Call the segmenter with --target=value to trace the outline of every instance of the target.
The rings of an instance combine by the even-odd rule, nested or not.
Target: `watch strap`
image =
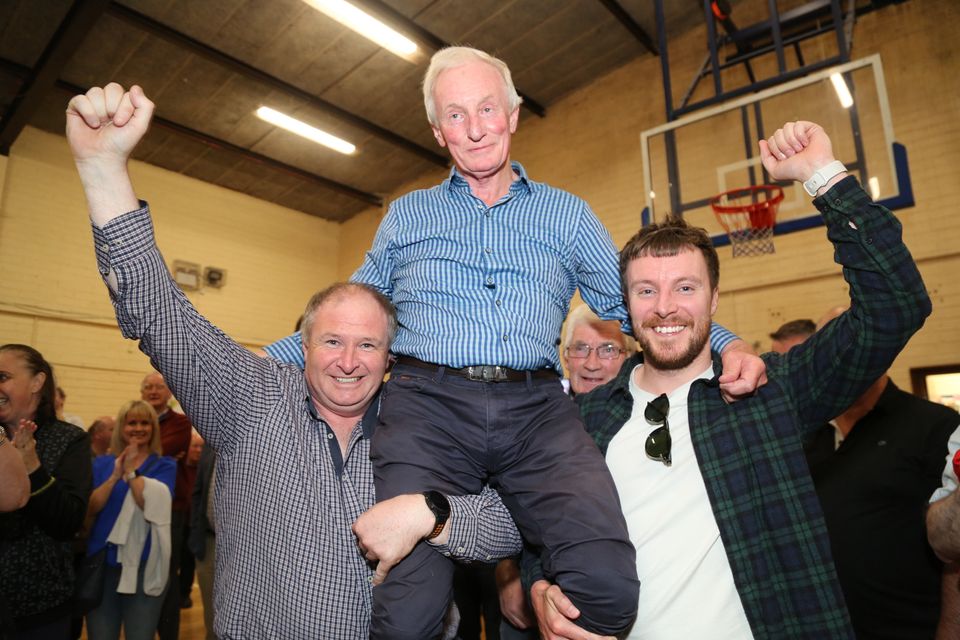
[[[423,495],[427,506],[435,516],[435,524],[433,530],[426,536],[425,540],[431,540],[437,537],[443,531],[450,514],[450,507],[448,499],[441,492],[435,491],[425,491]]]
[[[828,183],[832,178],[841,173],[846,171],[846,167],[839,161],[835,160],[820,168],[806,181],[802,183],[806,192],[812,197],[816,197],[818,190]]]

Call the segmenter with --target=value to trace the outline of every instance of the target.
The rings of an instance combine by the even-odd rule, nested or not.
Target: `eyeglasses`
[[[659,460],[667,466],[671,466],[671,448],[672,444],[667,417],[669,413],[669,401],[666,394],[662,394],[648,403],[643,416],[649,425],[660,425],[650,433],[645,442],[645,449],[647,456],[654,460]]]
[[[566,348],[566,355],[568,358],[581,359],[587,359],[590,355],[591,351],[596,351],[598,358],[607,360],[617,358],[620,354],[625,352],[625,350],[613,344],[603,344],[596,347],[592,347],[586,344],[579,343]]]

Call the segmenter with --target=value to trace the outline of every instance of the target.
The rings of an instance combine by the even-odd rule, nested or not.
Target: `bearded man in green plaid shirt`
[[[620,253],[623,290],[633,329],[644,352],[626,361],[614,381],[577,398],[586,425],[600,448],[615,480],[637,560],[640,589],[638,617],[628,638],[854,638],[850,621],[833,564],[826,527],[801,446],[802,438],[847,408],[875,380],[883,374],[932,310],[921,277],[901,238],[901,226],[888,210],[875,204],[835,160],[828,135],[813,122],[788,123],[760,145],[763,164],[773,179],[803,181],[824,219],[852,298],[850,309],[786,355],[764,354],[769,380],[753,397],[727,405],[718,390],[719,361],[712,360],[706,337],[718,302],[719,259],[706,233],[675,219],[643,228]],[[533,585],[531,596],[544,637],[586,637],[568,621],[578,613],[557,587],[540,580]]]

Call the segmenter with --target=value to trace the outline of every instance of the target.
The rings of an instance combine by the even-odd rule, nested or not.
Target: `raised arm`
[[[114,82],[102,88],[94,88],[71,99],[66,113],[67,135],[89,206],[99,269],[109,288],[123,337],[140,340],[140,349],[149,356],[206,440],[222,451],[258,422],[260,412],[267,412],[271,397],[278,395],[281,374],[276,363],[257,357],[237,344],[202,317],[172,281],[154,240],[149,211],[136,197],[126,166],[131,153],[147,131],[154,106],[137,85],[128,92]],[[258,398],[258,403],[239,404],[236,398]]]
[[[135,210],[140,206],[127,171],[127,163],[130,155],[147,130],[155,106],[145,95],[140,87],[135,84],[127,93],[118,83],[111,83],[102,88],[94,87],[85,94],[76,96],[70,100],[66,113],[66,133],[88,203],[91,220],[98,228],[124,213]]]
[[[785,356],[765,355],[771,365],[775,362],[786,389],[793,390],[794,408],[806,428],[812,430],[841,413],[871,384],[887,370],[909,339],[922,325],[931,310],[931,304],[917,267],[902,240],[900,224],[890,211],[872,202],[855,180],[842,171],[833,175],[834,157],[830,140],[821,127],[808,121],[786,124],[767,140],[760,142],[761,159],[770,176],[777,180],[809,181],[815,174],[832,175],[818,190],[814,204],[823,216],[836,261],[840,264],[851,295],[850,309]]]

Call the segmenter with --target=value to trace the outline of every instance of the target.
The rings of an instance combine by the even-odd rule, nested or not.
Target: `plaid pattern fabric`
[[[218,451],[215,497],[217,518],[216,633],[219,638],[338,639],[367,639],[371,606],[371,570],[360,553],[350,526],[361,513],[374,504],[374,486],[368,446],[378,417],[376,400],[351,435],[345,456],[341,456],[333,431],[318,417],[308,397],[304,374],[299,368],[256,357],[203,318],[174,284],[155,245],[149,211],[144,207],[93,229],[98,267],[107,282],[115,274],[117,286],[110,294],[123,336],[140,341],[140,349],[148,355],[209,445]],[[451,499],[452,527],[448,554],[476,553],[476,560],[510,555],[519,549],[519,536],[496,493],[489,491],[477,498]]]
[[[489,207],[473,195],[465,179],[453,168],[448,179],[434,188],[410,192],[391,204],[364,262],[351,279],[373,285],[396,305],[400,327],[393,348],[396,353],[455,368],[483,364],[530,370],[549,367],[562,372],[556,343],[573,294],[578,288],[584,300],[604,319],[627,320],[620,288],[618,253],[608,233],[583,200],[561,190],[528,179],[521,164],[512,163],[518,177],[502,200]]]
[[[900,225],[889,211],[873,204],[851,176],[814,202],[827,222],[827,231],[851,291],[851,309],[787,355],[764,354],[769,381],[754,397],[727,406],[720,396],[717,379],[694,381],[689,394],[690,431],[696,453],[737,586],[754,635],[758,638],[835,638],[854,637],[835,571],[823,517],[804,457],[801,440],[847,408],[873,382],[887,370],[906,342],[921,326],[932,308],[919,273],[902,240]],[[638,355],[625,362],[617,378],[594,392],[577,397],[586,425],[603,452],[630,416],[633,402],[628,387],[630,373],[643,357]],[[719,376],[721,363],[715,359],[714,371]]]

